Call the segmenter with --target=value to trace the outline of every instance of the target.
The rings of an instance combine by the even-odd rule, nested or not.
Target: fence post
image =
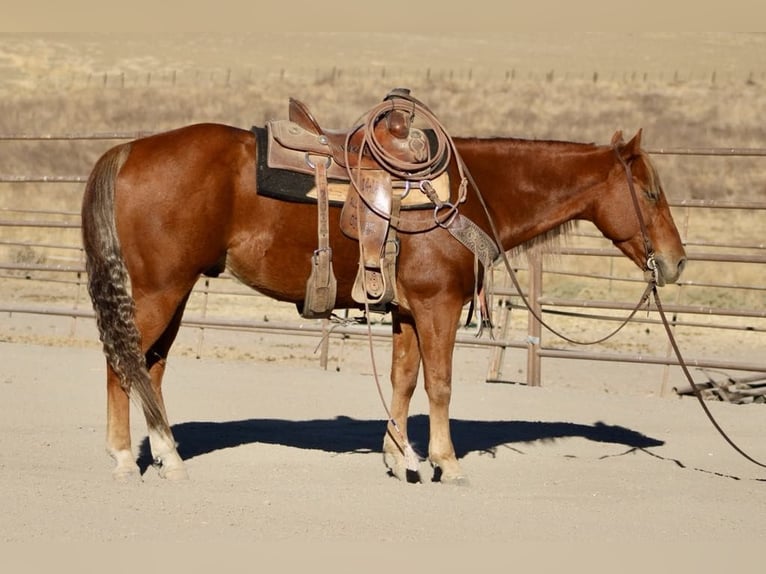
[[[320,358],[320,369],[327,370],[328,363],[329,347],[329,319],[322,319],[321,343]]]
[[[539,302],[542,292],[542,263],[541,254],[535,250],[531,250],[528,257],[529,265],[529,276],[528,301],[530,308],[528,315],[527,360],[527,384],[531,386],[541,386],[541,358],[539,352],[541,340],[542,327],[536,316],[541,316],[541,306]]]
[[[209,278],[205,278],[204,284],[204,288],[202,289],[203,301],[201,315],[204,320],[207,316],[208,302],[210,290],[210,282]],[[200,325],[198,335],[196,359],[200,359],[202,357],[202,353],[204,342],[205,327]]]

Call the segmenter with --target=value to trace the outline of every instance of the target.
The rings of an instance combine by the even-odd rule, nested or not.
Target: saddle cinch
[[[333,272],[328,219],[330,187],[327,180],[342,181],[346,192],[339,223],[343,233],[359,242],[360,254],[359,267],[352,292],[355,301],[366,304],[371,310],[385,311],[389,303],[396,303],[395,266],[398,252],[397,225],[402,204],[426,204],[430,206],[449,199],[449,184],[445,166],[440,166],[424,192],[408,176],[429,161],[431,153],[428,139],[424,131],[412,126],[414,106],[393,105],[395,101],[408,101],[408,91],[399,89],[389,93],[378,108],[369,112],[367,121],[348,131],[323,129],[305,105],[292,97],[289,102],[289,119],[267,122],[268,145],[267,162],[269,167],[314,174],[318,213],[318,246],[312,257],[312,266],[301,315],[308,318],[324,318],[330,316],[336,299],[336,280]],[[390,108],[384,104],[392,101]]]

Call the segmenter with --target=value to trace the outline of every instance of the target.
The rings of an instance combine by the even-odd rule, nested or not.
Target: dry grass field
[[[616,129],[631,134],[643,127],[646,148],[703,147],[766,147],[766,128],[762,120],[766,112],[766,35],[754,34],[653,34],[649,35],[579,34],[460,37],[330,34],[172,36],[168,38],[97,35],[0,35],[0,134],[53,134],[160,131],[199,121],[215,121],[246,127],[285,115],[288,96],[305,100],[324,124],[346,127],[394,86],[406,86],[430,106],[454,135],[501,135],[529,138],[608,142]],[[661,157],[658,161],[670,198],[758,199],[766,188],[763,160]],[[0,174],[54,174],[85,175],[109,142],[62,142],[0,142]],[[23,189],[24,201],[49,206],[52,199],[39,189]],[[74,192],[60,195],[65,206],[76,205]]]

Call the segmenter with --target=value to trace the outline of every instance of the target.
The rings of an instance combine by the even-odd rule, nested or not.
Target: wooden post
[[[322,323],[320,358],[320,366],[323,370],[327,370],[329,350],[329,319],[322,319]]]
[[[201,314],[203,322],[207,315],[210,282],[209,278],[205,278],[204,287],[202,291],[203,297],[202,313]],[[200,325],[198,334],[196,358],[200,359],[202,355],[202,351],[204,343],[204,339],[205,327]]]
[[[540,254],[532,250],[529,255],[529,278],[528,301],[530,308],[528,316],[527,359],[527,384],[531,386],[541,386],[541,359],[539,352],[541,340],[542,326],[534,315],[541,316],[541,307],[539,300],[542,294],[542,263]]]
[[[491,356],[488,371],[486,378],[487,382],[500,382],[502,368],[506,347],[502,346],[497,346],[491,352]],[[500,329],[500,340],[506,340],[510,325],[511,318],[510,315],[510,304],[504,301],[499,313],[499,318],[498,325]]]

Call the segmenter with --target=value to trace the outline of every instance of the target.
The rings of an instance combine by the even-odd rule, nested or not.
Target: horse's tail
[[[114,147],[103,155],[96,164],[86,185],[82,207],[82,236],[86,259],[86,269],[88,276],[88,288],[94,309],[101,342],[108,363],[118,377],[122,387],[143,408],[149,428],[168,427],[151,386],[151,378],[147,369],[145,357],[141,349],[141,337],[134,320],[134,301],[128,290],[128,275],[116,230],[114,213],[115,209],[114,196],[116,177],[132,149],[129,143]]]

